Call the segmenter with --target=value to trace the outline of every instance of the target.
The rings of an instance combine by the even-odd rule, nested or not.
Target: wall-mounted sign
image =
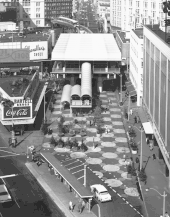
[[[14,62],[29,62],[30,60],[30,58],[29,49],[0,49],[0,63],[11,62],[11,63]]]
[[[3,120],[12,120],[12,118],[15,119],[28,119],[32,118],[32,104],[29,106],[24,106],[18,107],[20,106],[16,107],[14,105],[13,109],[8,107],[4,107],[3,110]]]
[[[30,55],[30,60],[37,60],[44,59],[48,59],[48,42],[46,41],[35,41],[31,42],[22,42],[22,48],[26,48],[29,49]]]
[[[30,99],[26,100],[20,99],[14,99],[14,106],[17,107],[22,107],[20,106],[25,107],[30,106],[31,103],[32,105],[32,100]]]

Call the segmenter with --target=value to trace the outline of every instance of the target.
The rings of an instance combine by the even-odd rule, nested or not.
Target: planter
[[[87,135],[86,133],[80,133],[80,136],[83,137]]]
[[[75,135],[75,133],[69,133],[70,138],[71,137],[74,137]]]
[[[137,154],[137,150],[135,150],[131,149],[132,153],[133,154]]]
[[[59,137],[63,137],[64,135],[64,133],[59,133],[58,135]]]
[[[100,134],[96,134],[97,137],[100,137]]]

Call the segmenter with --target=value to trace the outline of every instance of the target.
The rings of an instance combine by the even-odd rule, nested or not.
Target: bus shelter
[[[61,181],[64,184],[68,187],[70,191],[74,193],[76,197],[78,197],[86,202],[87,207],[88,206],[90,212],[92,197],[93,199],[93,194],[87,189],[77,180],[75,176],[74,176],[63,166],[61,164],[52,154],[53,153],[43,152],[43,153],[41,152],[40,154],[47,163],[54,169],[54,173]]]

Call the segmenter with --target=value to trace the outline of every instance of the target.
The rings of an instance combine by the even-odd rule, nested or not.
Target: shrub
[[[42,123],[41,130],[44,134],[45,136],[47,134],[48,130],[48,124],[46,123]]]
[[[142,167],[141,171],[140,171],[138,176],[139,176],[140,181],[145,182],[146,182],[147,176],[145,172],[145,169],[143,168]]]

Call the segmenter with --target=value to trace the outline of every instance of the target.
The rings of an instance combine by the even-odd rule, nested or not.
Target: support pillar
[[[58,80],[58,76],[59,76],[57,73],[57,78]]]
[[[109,74],[107,74],[107,79],[109,79]]]
[[[63,78],[65,79],[65,74],[63,74]]]
[[[89,198],[89,213],[91,210],[91,206],[92,198]]]

